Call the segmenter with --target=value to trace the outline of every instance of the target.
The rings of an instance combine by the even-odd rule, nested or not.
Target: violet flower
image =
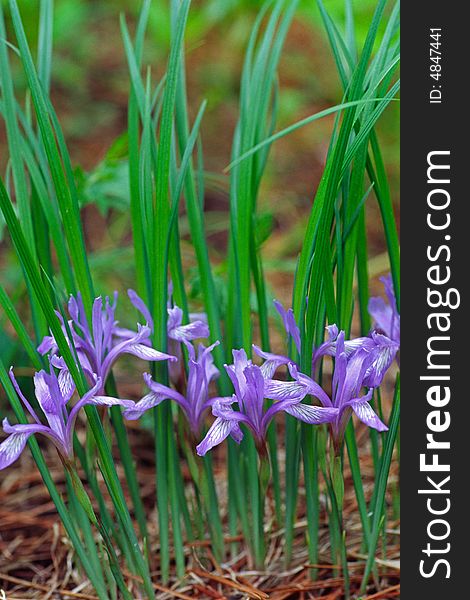
[[[219,343],[218,341],[206,348],[200,343],[197,355],[192,344],[188,344],[189,357],[188,366],[189,370],[185,395],[167,386],[153,380],[148,373],[144,374],[144,379],[151,392],[124,413],[124,417],[129,420],[136,420],[146,411],[156,406],[166,399],[174,400],[183,410],[188,420],[191,431],[195,436],[199,436],[206,411],[211,405],[214,400],[209,398],[209,384],[220,374],[213,362],[212,351]]]
[[[301,397],[291,397],[286,399],[273,395],[272,399],[277,401],[265,410],[264,401],[266,396],[265,391],[265,379],[260,367],[256,366],[248,359],[244,350],[233,350],[234,364],[225,366],[235,388],[235,396],[214,399],[212,405],[212,412],[216,419],[208,431],[205,437],[196,448],[198,454],[202,456],[215,446],[221,443],[230,435],[237,443],[241,442],[243,435],[240,425],[245,424],[251,431],[254,436],[257,447],[260,451],[264,446],[267,429],[274,416],[279,412],[283,411],[309,424],[318,424],[331,421],[337,413],[333,409],[301,404]],[[238,411],[234,410],[231,405],[238,402]],[[318,385],[319,393],[324,393]]]
[[[178,342],[188,342],[197,339],[203,339],[209,337],[209,329],[207,323],[201,319],[202,315],[198,314],[190,314],[190,323],[183,325],[183,310],[177,306],[168,306],[167,334],[169,339]],[[145,318],[148,325],[153,332],[154,323],[150,312],[144,302],[133,289],[128,289],[128,295],[132,303],[135,307]]]
[[[31,435],[42,434],[52,441],[63,458],[69,462],[73,457],[73,432],[78,413],[82,407],[89,404],[110,406],[117,405],[129,408],[135,404],[130,400],[122,400],[107,396],[97,395],[102,385],[101,379],[97,376],[95,384],[74,406],[68,413],[67,405],[74,393],[75,387],[69,378],[56,374],[51,364],[50,374],[42,370],[36,373],[34,377],[35,395],[47,421],[47,425],[42,423],[34,410],[21,391],[11,368],[10,377],[18,396],[35,423],[31,424],[19,424],[11,425],[5,417],[3,421],[3,430],[8,436],[0,445],[0,470],[7,467],[17,460]]]
[[[301,345],[300,330],[296,321],[292,308],[286,310],[279,301],[274,300],[274,305],[282,320],[288,339],[292,339],[299,354],[301,353]],[[267,379],[272,378],[275,372],[280,366],[287,365],[291,363],[296,364],[292,359],[285,355],[276,354],[265,352],[257,346],[253,345],[254,352],[265,361],[261,367],[263,373]],[[316,349],[313,347],[312,369],[318,360],[325,355],[334,355],[335,342],[338,335],[338,327],[334,325],[326,327],[328,339]],[[357,348],[361,346],[366,338],[358,338],[345,342],[348,355],[352,354]]]
[[[389,338],[400,345],[400,316],[398,312],[391,275],[389,275],[380,278],[384,286],[386,295],[388,300],[388,305],[382,297],[371,297],[369,301],[368,310],[375,323],[375,328],[383,333]]]
[[[299,373],[296,366],[291,364],[289,368],[293,381],[284,381],[270,380],[265,382],[265,393],[268,398],[278,399],[282,398],[287,400],[292,399],[302,400],[306,395],[312,395],[320,401],[323,407],[329,409],[331,417],[329,420],[332,426],[333,436],[337,445],[341,443],[347,423],[353,411],[363,423],[379,431],[388,430],[369,404],[373,393],[373,387],[364,395],[360,396],[361,389],[367,381],[369,370],[377,357],[377,353],[366,346],[360,346],[348,359],[344,339],[344,334],[342,330],[336,338],[336,357],[332,383],[332,394],[331,398],[321,389],[320,393],[318,384],[305,374]]]
[[[371,352],[374,358],[367,370],[363,385],[367,387],[375,388],[381,384],[385,374],[391,365],[399,349],[399,344],[385,335],[372,330],[370,335],[343,341],[344,352],[349,360],[359,349],[364,348]],[[335,358],[337,350],[337,341],[339,333],[337,325],[327,326],[328,340],[321,344],[314,353],[312,363],[314,367],[320,358],[327,355]]]
[[[274,300],[274,305],[281,318],[283,322],[284,328],[286,332],[293,340],[298,352],[300,353],[301,347],[300,330],[296,322],[294,314],[292,308],[286,310],[278,300]]]
[[[72,295],[67,305],[70,318],[68,324],[73,339],[68,341],[73,345],[82,368],[90,381],[95,381],[98,377],[104,385],[114,363],[123,354],[130,354],[147,361],[160,361],[164,360],[175,361],[176,357],[153,349],[150,344],[151,331],[149,326],[137,324],[137,332],[128,330],[124,337],[115,319],[115,313],[117,298],[115,291],[113,304],[107,296],[104,305],[101,297],[96,298],[93,304],[91,326],[87,318],[83,302],[79,292],[76,299]],[[50,352],[55,355],[54,366],[66,372],[68,371],[64,361],[57,356],[58,349],[54,336],[46,336],[38,347],[38,351],[42,354]],[[63,322],[64,334],[68,340],[67,328]],[[59,318],[63,321],[61,316],[58,312]]]
[[[253,350],[259,357],[264,359],[264,362],[261,366],[262,375],[267,379],[272,378],[275,372],[280,366],[287,365],[293,362],[291,358],[286,355],[272,353],[263,351],[261,348],[253,344]],[[274,300],[273,303],[282,320],[287,336],[293,340],[299,354],[301,349],[300,331],[295,319],[292,307],[286,310],[279,301]]]
[[[366,380],[364,384],[369,387],[378,387],[381,383],[386,372],[393,361],[399,349],[399,326],[398,328],[398,340],[390,337],[387,332],[374,331],[368,336],[364,336],[344,341],[344,350],[349,360],[360,347],[366,347],[374,353],[375,358],[368,371]],[[265,361],[261,367],[263,374],[267,379],[271,379],[278,368],[283,365],[297,364],[287,356],[265,352],[260,348],[253,345],[254,352]],[[336,353],[336,342],[339,332],[337,325],[326,326],[327,340],[317,348],[313,348],[312,361],[312,371],[321,358],[328,355],[334,357]],[[291,308],[286,310],[277,300],[273,302],[282,319],[287,335],[292,338],[299,354],[301,350],[300,332]],[[390,281],[388,287],[388,294],[393,294]],[[377,298],[381,303],[385,305],[383,299]],[[396,327],[391,329],[396,336]],[[396,316],[392,323],[397,324]]]
[[[168,347],[169,352],[176,357],[178,363],[169,363],[169,374],[172,381],[176,384],[180,385],[185,377],[183,371],[179,364],[182,358],[181,343],[189,346],[191,341],[198,339],[203,339],[208,338],[210,334],[208,326],[204,319],[205,315],[190,313],[189,316],[190,322],[183,325],[183,310],[177,306],[171,306],[171,300],[169,300],[167,309],[168,313],[167,325]],[[134,290],[128,289],[128,295],[132,303],[135,307],[144,317],[148,325],[153,332],[154,326],[154,322],[147,306]],[[169,291],[169,296],[171,297],[172,286],[170,282]]]

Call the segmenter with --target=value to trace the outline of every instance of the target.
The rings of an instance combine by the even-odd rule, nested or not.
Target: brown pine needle
[[[386,598],[388,594],[393,593],[395,596],[395,593],[400,591],[400,584],[397,584],[374,594],[366,597],[365,596],[364,600],[377,600],[382,598]]]
[[[27,588],[35,589],[39,591],[48,592],[52,590],[47,586],[32,582],[29,582],[25,580],[15,577],[6,574],[0,573],[0,581],[6,581],[17,585],[21,585]],[[61,589],[55,589],[54,593],[60,595],[64,597],[75,598],[83,600],[99,600],[96,596],[83,593],[70,591]]]
[[[250,598],[254,598],[256,600],[266,600],[270,597],[268,594],[249,585],[239,583],[231,579],[218,575],[204,571],[200,569],[193,568],[188,571],[202,578],[206,578],[227,586],[231,587],[247,594]]]

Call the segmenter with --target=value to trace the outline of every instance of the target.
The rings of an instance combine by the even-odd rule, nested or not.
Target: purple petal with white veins
[[[80,320],[79,309],[77,301],[75,297],[71,295],[68,302],[68,311],[71,318],[74,322],[79,322]]]
[[[89,326],[86,312],[82,297],[79,291],[75,299],[72,295],[69,301],[69,313],[77,326],[78,324],[88,342],[92,342],[92,338]],[[76,310],[73,306],[75,302]],[[72,308],[72,312],[70,312],[71,306]]]
[[[179,342],[188,342],[196,339],[200,339],[209,337],[209,327],[205,321],[192,319],[188,324],[183,325],[183,312],[181,308],[177,306],[168,309],[168,314],[167,329],[169,338],[173,339]]]
[[[187,341],[191,341],[197,339],[205,338],[209,337],[209,329],[206,323],[200,321],[196,321],[185,325],[181,325],[168,330],[168,336],[173,339],[180,342]]]
[[[138,343],[140,344],[131,344],[125,347],[122,352],[134,355],[144,360],[151,361],[164,361],[162,360],[176,361],[177,357],[156,350],[148,346]]]
[[[56,415],[60,414],[62,406],[57,401],[58,399],[57,394],[54,394],[52,388],[52,378],[43,370],[35,373],[34,377],[35,395],[42,410],[46,416],[50,414]]]
[[[27,434],[25,433],[13,433],[7,437],[4,441],[0,443],[0,470],[1,470],[9,466],[18,459],[25,447],[28,439],[32,433]]]
[[[70,373],[67,368],[63,368],[65,369],[60,370],[58,376],[58,382],[60,391],[65,404],[70,400],[74,393],[75,389],[75,385]]]
[[[237,399],[241,409],[249,419],[252,429],[259,438],[263,437],[262,427],[261,425],[263,416],[264,400],[265,399],[264,388],[265,381],[262,374],[261,369],[257,366],[252,364],[247,367],[244,372],[247,385],[246,391],[243,400],[243,408],[241,405],[240,398]]]
[[[56,445],[63,452],[61,440],[46,426],[38,424],[20,424],[10,425],[7,419],[3,419],[3,431],[9,435],[0,445],[0,470],[7,467],[17,460],[24,449],[28,439],[33,434],[40,433],[50,438]]]
[[[348,359],[355,352],[362,347],[367,347],[369,343],[370,338],[366,337],[357,337],[359,338],[354,338],[350,340],[345,340],[344,345],[344,351]]]
[[[337,340],[339,333],[336,325],[327,326],[328,336],[328,340],[319,346],[314,352],[312,360],[312,364],[315,365],[318,360],[323,356],[330,356],[335,357],[337,353]],[[368,345],[370,341],[370,337],[361,337],[357,338],[354,338],[350,340],[344,340],[344,346],[343,350],[348,358],[357,350],[363,346]]]
[[[228,404],[230,405],[236,401],[234,396],[227,397],[223,397],[215,396],[217,397],[208,398],[205,402],[203,406],[204,409],[211,407],[215,404]]]
[[[358,396],[365,376],[366,371],[373,359],[371,353],[361,348],[354,354],[349,363],[347,361],[346,355],[343,353],[336,358],[335,370],[333,383],[335,384],[334,404],[338,409],[347,403],[350,399]],[[335,377],[339,367],[341,367],[340,375]]]
[[[281,400],[296,399],[300,401],[307,395],[311,395],[318,399],[324,407],[332,407],[332,403],[329,397],[324,391],[322,387],[312,379],[304,374],[299,372],[295,364],[289,362],[289,371],[294,381],[285,381],[269,380],[269,383],[265,381],[265,397],[275,400]]]
[[[114,294],[113,303],[111,304],[108,295],[106,298],[104,313],[102,313],[103,333],[103,350],[108,351],[112,344],[114,334],[114,330],[118,323],[115,319],[115,310],[117,302],[118,293],[115,290]]]
[[[135,402],[131,400],[114,398],[114,397],[101,395],[99,396],[93,396],[88,399],[84,404],[100,406],[114,406],[118,405],[128,409],[134,408]]]
[[[262,349],[257,346],[253,344],[253,348],[256,354],[260,357],[266,361],[260,366],[264,379],[271,379],[278,368],[283,365],[286,365],[292,362],[290,358],[283,355],[279,355],[263,351]]]
[[[228,420],[219,417],[214,421],[203,440],[197,445],[196,449],[198,456],[203,456],[215,446],[222,442],[236,429],[234,441],[241,440],[240,435],[241,431],[236,421]]]
[[[136,420],[140,418],[146,411],[151,409],[160,404],[165,398],[155,393],[151,392],[145,396],[131,408],[126,409],[123,413],[124,418],[128,420]]]
[[[399,345],[384,335],[373,333],[371,338],[374,344],[371,351],[375,358],[367,370],[363,382],[363,386],[374,388],[381,385],[384,375],[391,365],[399,349]]]
[[[339,334],[339,329],[337,325],[334,324],[326,326],[326,330],[328,335],[328,339],[331,341],[335,341]]]
[[[327,408],[304,404],[305,403],[297,403],[285,408],[285,412],[289,414],[297,419],[309,424],[320,424],[334,421],[338,415],[338,409],[334,408]]]
[[[388,303],[381,297],[374,297],[370,298],[368,308],[370,314],[374,320],[374,325],[376,329],[381,330],[384,334],[397,343],[400,344],[400,316],[398,312],[397,307],[392,278],[390,274],[385,277],[381,277],[380,279],[384,286],[385,292],[387,297]]]
[[[351,401],[349,405],[357,416],[364,424],[381,432],[388,430],[388,427],[383,423],[370,405],[368,401],[370,399],[369,394],[361,398]]]
[[[215,417],[219,417],[225,420],[229,421],[240,422],[245,422],[247,425],[250,422],[247,416],[243,413],[239,411],[234,410],[231,405],[237,402],[236,396],[233,396],[230,400],[223,397],[215,400],[212,405],[212,413]]]
[[[350,400],[358,396],[363,383],[366,372],[375,358],[370,348],[364,346],[358,349],[348,360],[344,350],[344,332],[342,331],[338,337],[337,346],[337,351],[333,381],[333,387],[334,405],[339,409]]]
[[[277,401],[298,399],[299,401],[305,397],[309,392],[307,387],[303,384],[296,381],[286,381],[272,380],[265,380],[264,392],[266,398]]]
[[[310,424],[319,424],[334,421],[339,411],[334,408],[326,408],[304,404],[298,400],[294,399],[276,402],[268,408],[263,418],[262,426],[265,435],[267,427],[276,414],[283,411],[298,419]]]
[[[179,404],[183,409],[189,413],[190,407],[188,401],[182,394],[166,385],[160,383],[153,380],[151,376],[147,373],[144,373],[144,379],[147,385],[151,391],[159,396],[163,399],[169,399],[173,400]]]

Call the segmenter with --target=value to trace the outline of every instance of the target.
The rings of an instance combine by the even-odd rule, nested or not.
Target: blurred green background
[[[127,126],[128,72],[119,29],[119,14],[124,13],[132,29],[141,4],[132,0],[55,0],[52,98],[60,119],[74,164],[80,189],[86,238],[98,292],[104,293],[134,285],[124,133]],[[207,99],[208,105],[202,127],[202,138],[206,175],[206,204],[209,241],[216,270],[223,274],[228,222],[228,176],[223,172],[229,161],[233,130],[237,119],[239,83],[246,42],[261,0],[194,0],[191,8],[186,41],[189,102],[194,116],[202,99]],[[274,145],[260,196],[259,227],[265,240],[263,252],[268,279],[277,297],[289,303],[296,256],[302,243],[304,230],[329,143],[333,118],[328,118],[299,130]],[[279,70],[280,94],[278,129],[341,101],[342,92],[315,0],[303,0],[288,36]],[[168,0],[153,0],[143,63],[150,66],[155,81],[164,73],[169,37]],[[394,200],[398,211],[399,145],[399,104],[394,102],[381,119],[379,133]],[[0,247],[1,282],[28,318],[21,273],[4,231]],[[369,250],[373,272],[386,268],[382,260],[384,241],[374,197],[369,195],[368,210]],[[181,214],[181,231],[185,238],[183,253],[191,296],[197,305],[197,277],[186,221]],[[39,1],[24,0],[18,2],[32,47],[36,45]],[[357,0],[353,3],[359,40],[364,39],[376,0]],[[6,364],[12,363],[18,349],[11,339],[4,315],[0,315],[0,329],[6,332],[0,338],[0,353]],[[23,74],[12,50],[17,100],[26,103]],[[4,124],[0,118],[0,167],[3,176],[9,171]],[[341,24],[344,20],[344,0],[326,0],[325,5]],[[15,44],[5,5],[10,42]]]

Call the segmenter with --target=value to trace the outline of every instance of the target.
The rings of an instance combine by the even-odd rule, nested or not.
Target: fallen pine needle
[[[195,583],[191,585],[195,589],[207,595],[207,597],[216,599],[217,600],[225,600],[226,597],[219,592],[215,590],[214,589],[214,588],[203,585],[201,584]]]
[[[40,591],[46,592],[50,592],[52,590],[50,588],[44,585],[39,584],[8,575],[6,574],[0,573],[0,580],[7,581],[11,583],[19,585]],[[96,597],[88,594],[60,589],[55,589],[54,593],[62,596],[80,599],[83,600],[100,600]]]
[[[161,585],[151,582],[154,589],[165,593],[182,600],[194,600],[193,598],[181,592],[176,591]],[[142,584],[143,580],[139,577],[132,574],[128,572],[125,572],[126,577],[135,581]]]
[[[382,598],[386,598],[387,594],[398,592],[400,591],[400,584],[399,584],[392,586],[374,594],[363,598],[363,600],[377,600]]]
[[[231,579],[218,575],[213,574],[202,570],[193,568],[188,571],[193,573],[199,577],[209,579],[216,582],[233,588],[245,593],[250,597],[256,600],[266,600],[270,597],[264,592],[246,584],[242,584]]]

